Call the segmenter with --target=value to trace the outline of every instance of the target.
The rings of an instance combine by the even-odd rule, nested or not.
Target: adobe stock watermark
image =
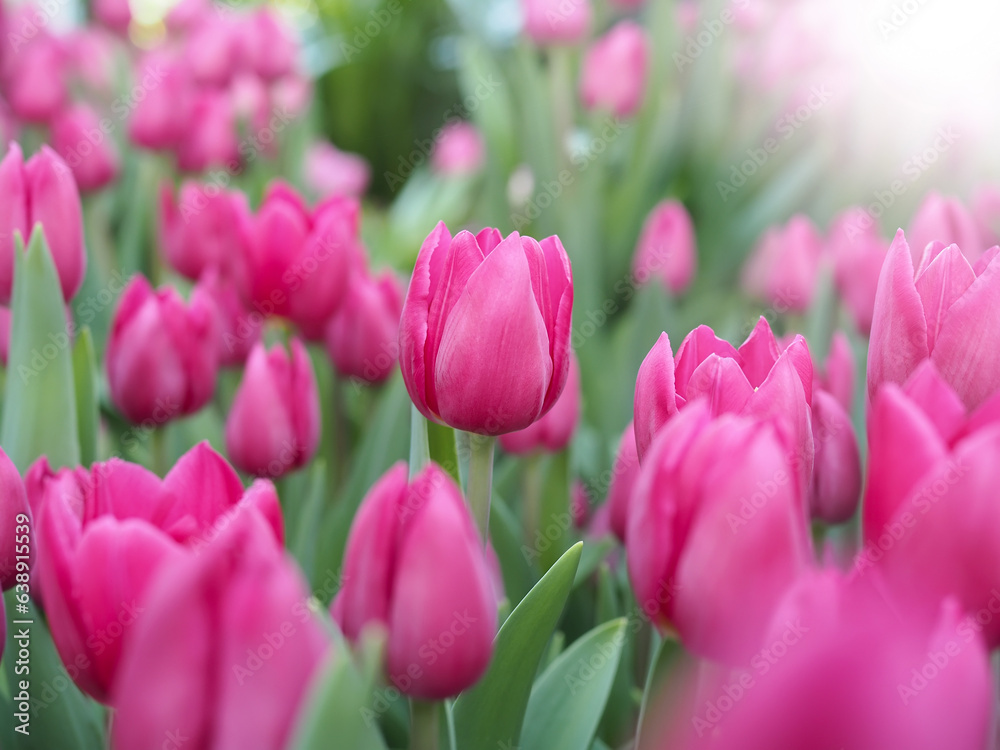
[[[384,7],[373,8],[369,13],[365,21],[355,26],[352,32],[340,39],[339,45],[340,51],[345,61],[349,62],[366,48],[403,12],[403,0],[390,0]]]
[[[753,492],[741,498],[738,513],[728,512],[725,517],[733,534],[749,524],[766,505],[773,498],[777,495],[781,487],[787,485],[790,480],[790,474],[783,469],[778,469],[770,478],[757,481]]]
[[[882,36],[883,40],[888,40],[896,33],[902,30],[922,8],[928,4],[929,0],[903,0],[903,2],[894,3],[888,14],[879,19],[876,23],[878,29]]]
[[[688,66],[693,64],[723,33],[727,27],[735,22],[737,14],[731,7],[727,7],[722,10],[717,18],[703,20],[699,30],[685,37],[680,51],[674,52],[673,61],[678,71],[682,71]],[[751,0],[735,0],[731,4],[742,10],[749,6]]]

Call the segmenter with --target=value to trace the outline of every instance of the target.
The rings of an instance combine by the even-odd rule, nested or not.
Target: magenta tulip
[[[648,616],[662,629],[675,629],[686,646],[701,656],[737,664],[758,648],[775,607],[789,585],[809,565],[811,554],[805,506],[789,456],[791,446],[780,423],[725,415],[713,419],[708,401],[698,398],[672,420],[652,444],[632,494],[627,533],[627,564],[636,598]]]
[[[241,40],[241,29],[230,14],[207,13],[191,31],[184,46],[185,58],[193,77],[198,83],[213,87],[224,87],[229,84],[238,69]]]
[[[845,412],[850,413],[853,407],[854,395],[854,385],[856,370],[854,355],[847,337],[842,331],[837,331],[833,335],[825,367],[822,371],[816,368],[816,378],[813,385],[827,392],[838,402]]]
[[[11,17],[11,27],[16,28],[20,26],[34,33],[30,35],[13,32],[8,35],[3,60],[4,95],[13,113],[20,121],[41,124],[48,123],[65,105],[68,97],[67,84],[67,51],[62,40],[36,25],[34,19],[37,11],[28,4]]]
[[[649,43],[644,29],[634,22],[626,20],[620,22],[591,46],[586,53],[582,65],[580,85],[580,95],[586,109],[607,111],[622,119],[635,114],[643,105],[649,64]]]
[[[278,16],[272,9],[262,6],[251,13],[242,25],[240,37],[243,43],[243,62],[263,80],[272,81],[293,74],[296,68],[296,58],[298,53],[295,41]]]
[[[263,338],[263,317],[255,311],[248,309],[244,303],[235,283],[221,276],[215,268],[211,268],[202,275],[199,285],[213,302],[217,315],[217,354],[220,367],[238,366],[245,363],[253,347]]]
[[[188,135],[188,129],[194,111],[195,91],[192,75],[184,59],[175,53],[157,50],[146,55],[137,66],[134,76],[136,83],[144,92],[144,97],[136,99],[135,105],[129,116],[129,137],[134,144],[153,150],[174,148]]]
[[[580,368],[575,354],[571,350],[569,371],[563,391],[549,412],[525,429],[500,435],[500,443],[504,450],[513,454],[528,454],[540,451],[555,453],[567,448],[580,420],[581,402]]]
[[[453,239],[442,221],[422,244],[405,300],[400,329],[400,366],[412,401],[426,418],[461,429],[491,436],[526,428],[553,407],[568,378],[570,327],[573,297],[572,276],[568,255],[556,235],[538,242],[515,232],[504,239],[497,229],[488,228],[475,235],[463,230]]]
[[[89,471],[81,467],[53,472],[44,456],[29,469],[25,482],[30,502],[38,522],[38,579],[55,646],[78,686],[96,699],[106,703],[118,670],[123,643],[127,642],[135,625],[144,617],[146,593],[156,574],[163,566],[170,567],[207,544],[240,515],[257,514],[271,531],[272,544],[283,539],[281,512],[273,485],[262,481],[245,492],[236,472],[204,442],[184,455],[164,480],[140,466],[117,460],[95,464]]]
[[[227,419],[225,434],[227,452],[236,466],[245,472],[261,476],[279,477],[308,463],[318,447],[321,426],[319,397],[311,361],[305,348],[299,340],[292,339],[290,353],[279,345],[267,352],[262,342],[255,345],[249,356],[244,374]]]
[[[829,523],[842,523],[853,516],[858,504],[861,488],[861,470],[859,449],[850,418],[836,398],[824,390],[818,390],[813,394],[812,419],[815,447],[815,459],[810,507],[812,515]]]
[[[334,365],[342,375],[370,383],[381,383],[391,375],[398,359],[399,324],[403,303],[403,285],[398,276],[390,269],[373,278],[363,267],[358,267],[350,278],[345,298],[331,319],[326,330],[327,350]]]
[[[982,237],[975,216],[956,198],[943,196],[931,190],[926,196],[912,219],[907,233],[910,239],[913,263],[918,265],[926,249],[932,242],[941,242],[946,246],[954,244],[961,248],[971,262],[975,262],[987,247]]]
[[[870,331],[879,276],[889,243],[882,239],[877,224],[866,211],[860,208],[853,208],[839,215],[832,224],[827,242],[828,250],[834,265],[834,280],[838,293],[860,332],[867,335]]]
[[[370,166],[363,156],[338,150],[332,143],[318,141],[310,146],[305,155],[303,162],[303,178],[307,186],[316,194],[323,198],[335,196],[360,198],[366,191],[370,180]]]
[[[873,398],[879,387],[886,382],[903,383],[922,361],[929,357],[949,384],[953,387],[967,407],[974,408],[987,399],[1000,385],[1000,265],[994,251],[983,254],[972,266],[957,245],[930,244],[915,272],[906,238],[901,229],[893,241],[879,280],[871,333],[867,376],[869,397]]]
[[[106,27],[122,35],[126,34],[132,18],[129,0],[94,0],[93,9],[95,18]]]
[[[233,170],[239,168],[241,156],[238,138],[236,115],[232,99],[226,92],[206,88],[198,90],[193,100],[191,118],[176,148],[177,163],[181,170],[200,172],[212,167],[223,167]]]
[[[258,518],[241,516],[203,555],[189,556],[166,568],[152,581],[143,614],[125,645],[113,694],[115,717],[112,729],[113,746],[121,750],[145,750],[170,744],[207,750],[242,748],[280,750],[289,747],[296,724],[315,678],[327,663],[332,641],[308,605],[309,586],[291,558],[281,551]]]
[[[583,40],[589,31],[592,13],[590,0],[522,0],[521,5],[524,21],[523,33],[538,45],[562,44],[574,44]]]
[[[606,503],[609,508],[609,522],[611,530],[620,541],[625,542],[627,534],[629,509],[634,485],[639,475],[640,467],[637,453],[633,421],[630,422],[622,434],[617,447]]]
[[[688,288],[694,275],[697,260],[694,229],[689,213],[679,201],[666,200],[656,205],[646,219],[632,263],[633,276],[641,284],[653,277],[658,278],[669,292],[679,294]]]
[[[29,570],[35,554],[33,540],[33,525],[26,490],[17,469],[4,450],[0,447],[0,590],[8,590],[18,583],[27,583]]]
[[[106,355],[108,379],[112,400],[127,419],[137,424],[161,425],[168,421],[200,410],[214,394],[218,365],[217,345],[220,336],[215,305],[203,288],[196,286],[189,305],[185,305],[179,294],[169,286],[154,291],[144,276],[136,275],[126,288],[113,317]]]
[[[444,126],[439,133],[433,147],[430,158],[431,165],[436,173],[447,176],[461,176],[478,172],[485,164],[486,150],[482,135],[473,124],[466,122],[455,122]]]
[[[117,177],[119,169],[119,158],[110,134],[105,133],[101,126],[101,120],[96,112],[88,105],[78,104],[61,112],[52,123],[52,137],[53,147],[71,169],[80,191],[96,191],[106,186]]]
[[[441,699],[455,695],[474,684],[485,671],[491,658],[496,627],[496,602],[483,545],[457,485],[438,465],[431,463],[408,485],[406,464],[397,463],[369,490],[352,524],[345,555],[342,588],[331,609],[347,637],[355,641],[367,625],[378,624],[388,629],[387,673],[401,691],[419,699]],[[432,647],[447,632],[449,646]]]
[[[745,291],[772,306],[777,313],[804,312],[810,307],[816,287],[823,253],[822,239],[812,222],[804,215],[796,215],[783,227],[773,227],[766,232],[748,260],[744,268],[742,282]]]

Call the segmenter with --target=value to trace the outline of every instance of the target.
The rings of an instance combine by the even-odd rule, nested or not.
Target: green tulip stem
[[[496,441],[495,437],[472,434],[469,441],[470,450],[468,474],[467,501],[482,538],[485,546],[488,539],[489,517],[490,511],[494,449]]]
[[[438,750],[440,733],[439,720],[439,713],[440,703],[435,701],[427,702],[411,699],[411,705],[410,750]]]

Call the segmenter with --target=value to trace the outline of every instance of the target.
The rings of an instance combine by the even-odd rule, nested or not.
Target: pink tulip
[[[67,54],[62,40],[35,24],[35,16],[41,12],[28,7],[12,16],[3,59],[4,96],[18,120],[41,124],[47,123],[65,106],[68,96],[66,81]]]
[[[973,201],[973,212],[977,222],[983,246],[988,247],[1000,244],[1000,186],[986,185],[978,190]]]
[[[571,495],[570,508],[572,515],[574,527],[579,530],[585,530],[590,522],[591,514],[591,499],[586,485],[578,479],[573,481],[571,489]]]
[[[633,275],[641,284],[652,277],[658,277],[671,293],[680,294],[688,288],[694,275],[697,261],[694,230],[690,216],[680,201],[666,200],[656,205],[647,218],[640,236],[632,264]]]
[[[332,198],[324,200],[311,212],[293,188],[276,181],[270,186],[253,223],[253,241],[248,245],[246,258],[247,282],[246,298],[260,312],[288,317],[300,327],[308,338],[321,341],[327,323],[346,293],[351,270],[358,261],[359,249],[358,237],[359,205],[354,199]]]
[[[987,399],[1000,385],[1000,262],[996,261],[996,251],[987,252],[972,266],[957,245],[943,247],[940,242],[929,245],[915,273],[906,237],[900,229],[891,246],[879,280],[870,341],[867,376],[869,397],[873,398],[879,387],[886,382],[903,383],[922,361],[929,357],[949,384],[953,387],[967,407],[974,408]]]
[[[296,68],[296,59],[298,52],[295,41],[278,16],[270,9],[262,7],[252,12],[244,22],[241,32],[243,63],[265,81],[273,81],[294,73]]]
[[[609,111],[618,117],[629,117],[639,110],[644,100],[649,61],[649,43],[645,32],[641,26],[632,21],[627,20],[620,22],[594,43],[588,50],[583,61],[580,84],[580,96],[587,109]]]
[[[856,369],[854,355],[848,340],[842,331],[836,331],[833,336],[826,363],[825,370],[821,371],[816,367],[816,378],[814,386],[827,392],[839,403],[843,410],[849,414],[853,408],[855,375]]]
[[[714,418],[708,400],[697,399],[672,420],[652,444],[633,492],[628,516],[627,555],[629,574],[637,600],[657,627],[675,629],[686,646],[696,654],[737,664],[758,648],[773,611],[786,589],[809,564],[811,553],[804,503],[789,456],[791,446],[780,423],[727,415]]]
[[[93,6],[94,15],[97,21],[112,30],[122,35],[126,34],[132,18],[129,0],[95,0]]]
[[[506,433],[500,436],[500,443],[504,450],[513,454],[528,454],[538,451],[556,453],[566,449],[575,432],[580,419],[581,397],[580,370],[576,355],[571,350],[568,376],[563,391],[549,412],[523,430]]]
[[[29,234],[36,224],[41,224],[59,276],[64,298],[67,302],[75,295],[83,281],[87,261],[83,235],[82,212],[80,197],[68,166],[55,152],[45,145],[25,163],[19,145],[12,143],[0,166],[0,190],[5,198],[0,214],[0,303],[9,303],[13,285],[15,232],[20,232],[25,245],[29,242]]]
[[[240,52],[242,30],[229,14],[207,13],[192,30],[184,46],[185,58],[194,79],[205,86],[222,87],[228,84],[235,74],[239,64],[238,56]]]
[[[810,507],[812,515],[829,523],[842,523],[853,516],[858,504],[861,488],[861,470],[859,449],[850,418],[838,401],[826,391],[818,390],[813,394],[812,419],[815,447],[815,459]]]
[[[207,14],[216,12],[211,0],[181,0],[173,5],[167,14],[165,24],[168,30],[173,34],[182,35],[190,32],[204,19]]]
[[[191,280],[197,280],[207,269],[216,268],[222,277],[229,279],[240,279],[242,275],[240,264],[252,239],[252,217],[246,197],[242,192],[185,180],[176,199],[171,188],[164,185],[160,198],[160,243],[164,256],[174,270]]]
[[[236,472],[204,442],[184,455],[163,481],[142,467],[116,459],[94,465],[89,471],[81,467],[53,472],[44,456],[29,469],[25,481],[31,506],[38,521],[38,576],[42,599],[57,650],[78,686],[97,700],[107,702],[118,671],[123,647],[145,615],[146,594],[158,571],[175,565],[207,544],[240,515],[258,515],[270,532],[271,544],[283,539],[281,512],[273,485],[262,481],[245,492]]]
[[[916,265],[923,256],[926,248],[933,242],[941,242],[946,246],[954,244],[959,246],[967,256],[970,262],[975,262],[987,247],[981,235],[976,220],[971,213],[957,198],[943,196],[933,191],[928,193],[913,217],[908,231],[912,253],[912,260]]]
[[[318,141],[310,146],[306,153],[303,163],[304,181],[313,192],[321,197],[339,196],[360,198],[366,191],[370,180],[370,168],[365,158],[357,154],[340,151],[332,143]]]
[[[219,336],[216,308],[205,290],[196,286],[189,305],[185,305],[179,294],[169,286],[154,291],[144,276],[136,275],[124,291],[113,318],[106,355],[109,387],[112,399],[127,419],[136,424],[162,425],[169,420],[199,411],[214,394],[218,366],[217,345]]]
[[[828,250],[834,264],[834,281],[839,295],[861,333],[867,335],[870,331],[878,280],[889,243],[882,239],[876,222],[862,208],[852,208],[842,213],[833,222],[827,242]]]
[[[556,235],[539,241],[513,233],[504,239],[497,229],[488,228],[475,235],[463,230],[453,239],[442,221],[426,239],[419,252],[404,305],[399,341],[401,370],[411,399],[425,417],[461,429],[491,436],[526,428],[553,407],[568,379],[570,326],[573,295],[572,276],[568,255]]]
[[[584,40],[590,28],[592,12],[589,0],[522,0],[521,6],[524,17],[524,34],[538,45],[563,44],[574,44]]]
[[[459,176],[478,172],[484,166],[486,155],[485,145],[479,130],[469,122],[455,122],[444,126],[439,133],[433,147],[430,158],[432,168],[439,174],[447,176]]]
[[[143,89],[144,95],[141,99],[137,97],[134,107],[129,114],[129,138],[136,145],[150,149],[174,149],[185,138],[190,137],[189,128],[194,115],[195,89],[191,73],[184,60],[174,53],[157,50],[146,55],[138,65],[134,77],[135,85]]]
[[[119,170],[119,158],[110,133],[106,132],[97,113],[87,105],[79,104],[62,111],[52,122],[52,142],[54,148],[70,168],[81,191],[95,191],[101,189],[116,178]]]
[[[784,227],[773,227],[766,232],[748,260],[744,268],[742,283],[746,292],[765,301],[779,313],[804,312],[810,307],[817,284],[823,250],[822,240],[813,223],[804,215],[796,215]]]
[[[218,338],[217,353],[220,366],[225,367],[244,365],[253,347],[262,339],[263,329],[263,318],[258,312],[248,309],[243,302],[236,286],[232,281],[221,276],[215,268],[211,268],[202,275],[199,285],[211,299],[216,309]]]
[[[78,28],[65,37],[72,72],[92,94],[110,99],[114,98],[119,75],[119,53],[121,46],[111,33],[95,25]],[[120,117],[121,113],[117,111],[112,113]]]
[[[16,468],[4,450],[0,447],[0,590],[7,590],[14,587],[16,583],[28,583],[28,575],[35,552],[33,541],[33,526],[30,509],[24,485]]]
[[[295,338],[291,343],[291,355],[280,345],[267,352],[262,343],[256,344],[250,354],[243,377],[226,422],[226,449],[234,464],[245,472],[261,476],[279,477],[308,463],[317,449],[320,436],[320,408],[318,391],[309,355],[300,341]]]
[[[619,440],[606,502],[610,510],[609,522],[611,530],[622,543],[626,542],[629,511],[633,488],[640,471],[635,439],[634,424],[630,421]]]
[[[112,730],[113,746],[121,750],[144,750],[169,744],[207,750],[251,747],[260,750],[280,750],[290,746],[297,717],[302,713],[310,688],[328,660],[331,642],[322,625],[308,606],[309,586],[291,558],[281,551],[257,517],[241,517],[202,555],[188,557],[163,570],[151,584],[143,615],[126,643],[113,696],[115,719]]]
[[[181,170],[200,172],[214,166],[234,170],[239,167],[241,155],[237,137],[236,118],[232,100],[226,93],[210,89],[201,89],[194,97],[191,116],[184,135],[177,145],[177,163]]]
[[[890,610],[877,594],[848,584],[831,572],[815,572],[803,577],[788,594],[758,652],[741,671],[727,671],[687,686],[685,703],[677,712],[676,734],[657,747],[697,750],[763,750],[767,748],[848,748],[852,750],[882,750],[886,748],[980,750],[986,747],[993,701],[988,656],[981,639],[962,622],[953,601],[938,602],[931,621]]]
[[[437,464],[430,464],[408,485],[406,464],[397,463],[369,490],[352,524],[345,555],[342,588],[333,605],[333,614],[348,638],[355,641],[367,625],[378,624],[388,629],[387,672],[400,691],[419,699],[441,699],[455,695],[474,684],[485,671],[491,658],[496,627],[496,602],[482,543],[456,483]]]
[[[398,359],[398,341],[400,316],[402,311],[404,290],[400,279],[390,269],[372,278],[364,268],[357,268],[350,278],[345,298],[331,319],[326,331],[327,350],[334,365],[342,375],[371,383],[383,382],[392,373]]]

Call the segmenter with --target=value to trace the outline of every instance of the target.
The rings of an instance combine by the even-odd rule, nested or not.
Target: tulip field
[[[996,100],[1000,6],[982,0],[152,0],[2,0],[0,33],[0,750],[997,750],[1000,746],[1000,312],[1000,100]]]

